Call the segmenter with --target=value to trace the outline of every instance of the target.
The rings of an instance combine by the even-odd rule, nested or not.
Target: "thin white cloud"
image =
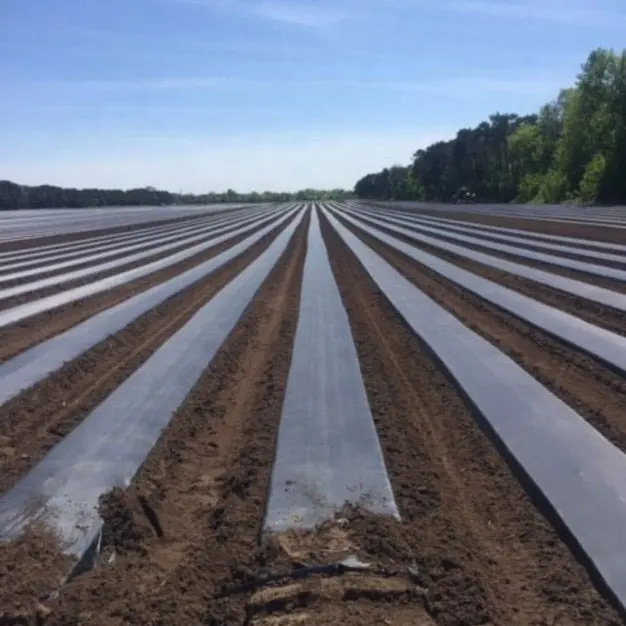
[[[569,80],[557,78],[509,79],[478,77],[463,77],[436,81],[418,86],[422,91],[441,94],[446,96],[467,98],[480,97],[486,93],[497,93],[524,96],[534,96],[553,95],[555,91],[568,84]]]
[[[531,0],[510,2],[503,0],[453,0],[442,6],[447,9],[469,14],[479,14],[487,16],[511,19],[546,21],[571,26],[623,27],[626,23],[626,12],[616,10],[610,7],[603,7],[600,2],[584,4],[578,4],[573,0],[544,0],[540,2],[536,0]]]
[[[227,77],[159,77],[155,78],[143,78],[128,80],[104,80],[64,81],[47,82],[42,84],[57,86],[70,86],[89,90],[118,92],[125,91],[173,91],[193,89],[215,89],[235,84],[237,80]]]
[[[397,81],[364,80],[347,78],[331,79],[285,79],[279,76],[274,80],[225,76],[195,76],[190,77],[159,77],[122,80],[44,81],[40,83],[22,84],[25,89],[56,90],[60,89],[74,95],[79,91],[124,92],[221,91],[253,89],[257,91],[262,89],[307,90],[343,89],[351,90],[415,92],[455,98],[475,98],[487,93],[496,93],[526,96],[549,96],[570,83],[572,79],[559,76],[549,77],[511,79],[482,77],[453,77],[430,81],[411,80]]]
[[[347,3],[327,0],[187,0],[172,0],[177,3],[201,6],[208,9],[224,11],[234,11],[242,15],[282,23],[288,25],[315,28],[327,27],[357,15],[358,13],[346,10]],[[353,9],[359,9],[357,5],[353,3]]]
[[[25,184],[49,183],[68,186],[129,188],[137,186],[150,185],[175,191],[181,190],[196,192],[233,188],[241,191],[292,190],[308,187],[352,187],[359,178],[368,172],[377,171],[391,163],[409,163],[415,150],[439,140],[455,136],[452,128],[433,129],[424,127],[360,132],[314,132],[258,135],[188,138],[170,137],[136,138],[128,137],[116,144],[109,143],[104,150],[97,138],[60,142],[58,146],[20,157],[13,154],[0,161],[0,169],[6,178]]]
[[[257,15],[263,18],[294,25],[312,27],[322,27],[331,25],[347,19],[352,16],[347,11],[337,8],[337,3],[329,4],[325,2],[308,3],[301,0],[289,2],[282,0],[263,0],[254,5],[254,10]]]

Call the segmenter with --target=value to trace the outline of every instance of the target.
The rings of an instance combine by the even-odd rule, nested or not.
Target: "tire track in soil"
[[[254,233],[250,232],[229,240],[191,258],[179,263],[117,287],[28,318],[4,328],[0,329],[0,365],[29,348],[69,329],[90,317],[158,284],[166,281],[220,254]],[[277,233],[283,226],[278,226],[267,234]],[[18,304],[32,300],[28,297],[20,298]]]
[[[626,229],[617,229],[591,225],[577,224],[569,224],[565,222],[543,221],[513,217],[495,217],[469,213],[457,212],[429,211],[421,209],[413,210],[390,206],[386,206],[388,209],[413,216],[436,217],[461,221],[470,221],[480,225],[495,226],[519,229],[528,231],[530,236],[535,233],[581,238],[610,243],[626,244]]]
[[[410,245],[425,251],[482,277],[512,289],[550,306],[560,309],[596,325],[621,335],[626,335],[626,313],[550,287],[510,273],[496,269],[442,250],[430,245],[416,242],[406,236],[383,227],[376,226],[376,228]],[[348,223],[342,220],[345,225],[351,227]]]
[[[469,327],[498,347],[558,397],[574,409],[603,435],[626,453],[626,379],[595,359],[573,348],[473,295],[402,254],[377,241],[361,231],[354,230],[355,234],[380,254],[407,278]]]
[[[218,601],[213,598],[223,582],[241,579],[247,572],[260,569],[266,560],[264,549],[259,548],[258,535],[262,521],[297,321],[308,224],[308,217],[228,339],[156,445],[130,489],[112,493],[103,509],[108,525],[108,540],[118,552],[114,564],[86,573],[62,590],[52,609],[49,624],[91,623],[105,626],[127,624],[242,624],[245,618],[245,598]],[[139,499],[143,498],[163,529],[161,538],[146,520]]]
[[[108,395],[148,359],[165,341],[185,324],[197,310],[262,253],[279,233],[275,232],[266,236],[245,253],[210,276],[142,316],[123,330],[102,342],[37,385],[14,398],[0,408],[0,493],[7,490],[55,445],[68,434]]]
[[[120,268],[109,269],[89,276],[47,287],[23,294],[0,300],[0,311],[4,311],[19,305],[53,295],[74,288],[95,282],[104,278],[116,275],[120,273],[141,267],[148,264],[168,257],[183,250],[186,246],[182,245],[174,251],[168,251],[137,261],[128,264]],[[176,265],[181,265],[194,261],[195,265],[216,247],[228,247],[250,235],[251,231],[246,234],[237,236],[227,242],[224,242],[197,254]],[[15,285],[3,285],[8,287],[33,282],[33,277],[14,281]],[[239,227],[235,225],[223,234],[235,230]],[[36,276],[36,280],[52,276]],[[209,234],[205,239],[206,242],[214,236]],[[100,261],[88,263],[96,266]],[[259,228],[268,224],[264,222]]]
[[[331,260],[350,319],[369,399],[403,521],[398,527],[386,521],[389,534],[385,539],[370,531],[369,540],[374,555],[382,550],[417,560],[428,594],[426,607],[439,625],[620,624],[617,614],[592,585],[586,573],[535,506],[482,430],[455,388],[432,359],[426,346],[408,330],[353,256],[324,219],[323,233],[331,252]]]

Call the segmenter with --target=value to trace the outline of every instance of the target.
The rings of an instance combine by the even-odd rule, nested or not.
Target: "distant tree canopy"
[[[353,192],[340,189],[330,190],[305,189],[294,193],[284,192],[238,193],[230,188],[224,193],[188,194],[178,194],[149,187],[128,190],[70,189],[47,185],[37,186],[25,186],[8,181],[0,180],[0,210],[47,208],[78,208],[87,207],[192,204],[209,204],[235,202],[250,203],[275,202],[283,202],[295,200],[339,200],[354,196]]]
[[[538,114],[524,116],[496,113],[474,129],[461,129],[453,140],[439,142],[416,152],[410,166],[394,166],[364,177],[355,184],[355,194],[361,198],[385,200],[391,199],[451,202],[475,199],[484,202],[510,202],[557,203],[565,201],[589,204],[626,204],[626,50],[619,54],[610,50],[598,49],[591,53],[580,74],[574,87],[562,91],[555,100],[542,107]]]

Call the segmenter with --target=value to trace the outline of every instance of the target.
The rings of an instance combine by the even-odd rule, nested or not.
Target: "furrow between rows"
[[[549,251],[532,250],[527,246],[515,246],[489,241],[483,238],[461,235],[428,226],[424,227],[414,222],[400,219],[380,217],[379,220],[386,221],[390,227],[401,227],[414,232],[418,236],[425,236],[438,242],[442,245],[453,244],[461,246],[467,250],[490,255],[494,258],[539,269],[596,285],[603,285],[612,290],[624,293],[626,289],[624,283],[626,276],[623,263],[605,262],[600,259],[593,263],[594,257],[577,257],[563,253],[556,254]],[[358,214],[367,217],[369,212],[359,212]]]
[[[100,624],[131,623],[206,623],[243,624],[246,618],[245,598],[217,599],[221,586],[241,579],[267,562],[267,550],[258,546],[258,534],[261,526],[298,314],[302,272],[306,249],[306,223],[302,223],[296,235],[230,335],[161,436],[127,491],[115,490],[106,500],[102,511],[105,518],[104,553],[116,552],[115,562],[84,574],[62,588],[50,608],[49,625],[63,624],[88,617]],[[33,575],[23,589],[30,589],[43,579],[34,559],[20,568]]]
[[[622,312],[425,244],[363,219],[366,214],[385,221],[385,213],[335,206],[282,212],[258,241],[209,274],[200,276],[124,326],[0,407],[0,620],[45,621],[46,626],[66,624],[200,623],[234,625],[407,623],[425,626],[537,624],[616,625],[623,619],[626,575],[615,540],[626,517],[619,474],[626,465],[626,379],[600,362],[603,348],[578,349],[498,306],[481,277],[494,281],[493,294],[512,287],[509,309],[523,294],[538,302],[530,320],[544,303],[615,332],[615,346],[626,336]],[[159,272],[5,327],[4,364],[17,363],[25,348],[50,338],[119,304],[202,262],[196,256]],[[477,275],[474,293],[443,266],[411,253],[405,242]],[[257,229],[205,251],[206,259],[230,249]],[[367,567],[354,571],[331,568],[348,555]],[[67,557],[82,557],[88,571],[59,582],[76,564]],[[601,517],[592,528],[585,516],[589,506]]]
[[[471,293],[549,334],[581,351],[591,355],[621,373],[626,372],[626,338],[593,325],[562,311],[542,304],[515,291],[491,282],[419,249],[414,246],[406,244],[346,215],[342,215],[343,220],[370,234],[376,239],[396,249]]]
[[[399,525],[374,519],[364,524],[361,541],[374,559],[383,556],[406,563],[415,560],[429,594],[424,604],[435,623],[442,625],[492,623],[496,624],[565,622],[572,624],[617,624],[619,618],[595,590],[586,573],[521,486],[513,472],[480,427],[474,410],[443,371],[429,348],[399,319],[398,314],[335,232],[326,223],[324,231],[333,266],[350,318],[371,406],[403,522]]]
[[[419,214],[414,214],[410,219],[433,226],[449,229],[455,229],[462,226],[463,232],[489,238],[495,235],[499,237],[503,235],[519,238],[528,243],[557,243],[561,245],[572,246],[586,250],[606,252],[620,254],[626,254],[626,245],[597,241],[587,238],[576,238],[560,235],[532,232],[525,230],[504,227],[480,225],[472,222],[461,220],[454,220],[445,218],[426,216]],[[390,210],[384,213],[393,217],[400,217],[397,212]]]
[[[599,226],[593,224],[573,223],[528,218],[521,216],[504,216],[480,214],[467,211],[461,212],[455,211],[453,207],[447,207],[445,211],[431,210],[424,208],[415,209],[386,205],[385,208],[389,208],[401,214],[414,215],[423,215],[429,217],[444,217],[453,220],[461,220],[470,221],[479,225],[496,226],[526,230],[530,233],[553,234],[559,236],[564,236],[589,239],[620,244],[626,244],[626,229],[618,228],[610,228]]]
[[[102,262],[96,261],[83,268],[31,280],[25,279],[16,281],[17,284],[0,290],[0,305],[1,319],[9,314],[11,308],[15,308],[19,303],[40,300],[78,288],[96,284],[101,280],[109,279],[111,288],[122,282],[123,277],[137,278],[199,254],[230,237],[236,236],[248,229],[277,217],[277,210],[257,217],[220,225],[216,229],[199,236],[192,246],[172,244],[173,250],[151,250],[125,256],[120,259]]]
[[[0,407],[0,493],[4,493],[42,459],[46,453],[73,430],[115,389],[152,356],[165,341],[183,327],[197,311],[266,249],[278,233],[274,232],[267,235],[248,251],[213,274],[143,315],[119,332],[98,344],[32,388],[27,390]]]
[[[209,235],[218,228],[233,225],[233,230],[242,219],[211,219],[196,223],[190,227],[175,229],[171,227],[155,235],[133,238],[121,242],[118,237],[115,242],[86,249],[70,249],[61,253],[51,254],[36,258],[0,264],[0,281],[6,289],[28,278],[32,281],[42,279],[47,275],[62,274],[66,272],[107,262],[116,263],[128,256],[132,259],[137,252],[158,254],[175,251],[178,246],[183,247],[202,240],[202,235]]]
[[[225,242],[219,244],[203,253],[155,273],[117,287],[33,316],[0,329],[0,363],[4,363],[13,357],[46,340],[72,328],[87,319],[155,286],[183,273],[204,262],[217,256],[245,239],[248,235],[244,234]]]
[[[434,222],[421,216],[401,217],[391,211],[379,212],[379,218],[428,234],[446,241],[457,242],[468,245],[487,248],[495,252],[525,255],[539,254],[558,258],[575,260],[582,263],[591,263],[603,266],[623,269],[626,259],[626,249],[612,250],[589,249],[578,244],[579,240],[571,240],[567,242],[546,241],[539,239],[530,239],[504,233],[485,231],[478,231],[460,224]]]
[[[560,398],[583,416],[609,440],[626,452],[626,420],[625,416],[626,380],[600,362],[545,333],[472,294],[433,271],[379,241],[362,231],[352,229],[359,238],[377,252],[421,290],[471,328],[503,351]]]
[[[151,222],[118,226],[94,228],[90,230],[73,233],[46,235],[40,235],[23,239],[17,239],[9,241],[0,241],[0,255],[7,253],[14,253],[35,251],[45,247],[61,245],[69,243],[81,243],[102,237],[130,234],[139,234],[155,226],[178,226],[193,223],[205,217],[206,213],[202,213],[197,216],[184,215],[179,217],[155,220]],[[233,209],[225,209],[229,211]]]
[[[522,265],[518,263],[502,264],[501,259],[488,255],[481,254],[477,256],[462,246],[443,247],[431,238],[424,237],[408,229],[399,228],[392,224],[386,225],[379,219],[375,224],[376,228],[399,240],[409,244],[484,278],[513,289],[524,295],[550,306],[560,309],[598,326],[622,335],[626,333],[626,295],[583,282],[569,279]],[[367,224],[373,224],[365,218]],[[506,271],[498,268],[511,269]]]

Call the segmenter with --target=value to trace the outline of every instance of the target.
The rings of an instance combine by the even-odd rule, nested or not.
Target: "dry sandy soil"
[[[0,544],[0,624],[92,625],[113,626],[148,624],[255,624],[267,626],[306,624],[493,625],[606,625],[624,622],[578,560],[568,540],[553,525],[498,452],[463,397],[419,339],[409,331],[324,218],[321,229],[349,319],[368,396],[402,521],[378,518],[356,508],[347,508],[314,532],[288,533],[259,540],[297,320],[308,222],[302,226],[238,324],[157,443],[128,490],[116,489],[103,498],[100,511],[107,525],[100,567],[60,584],[70,565],[45,529],[34,528],[16,542]],[[0,408],[0,493],[5,492],[220,289],[268,246],[276,231],[220,271],[154,310]],[[418,264],[353,229],[413,283],[510,356],[626,451],[626,382],[600,364],[462,290]],[[0,358],[4,359],[185,268],[181,267],[1,331]],[[626,332],[624,315],[463,260],[464,267],[619,333]],[[309,571],[308,566],[335,564],[351,555],[368,566],[362,570],[340,567]],[[559,234],[582,236],[584,229],[559,227]],[[506,225],[527,228],[527,222],[507,220]],[[541,225],[542,232],[555,232],[555,226]],[[601,237],[597,229],[586,236]]]

